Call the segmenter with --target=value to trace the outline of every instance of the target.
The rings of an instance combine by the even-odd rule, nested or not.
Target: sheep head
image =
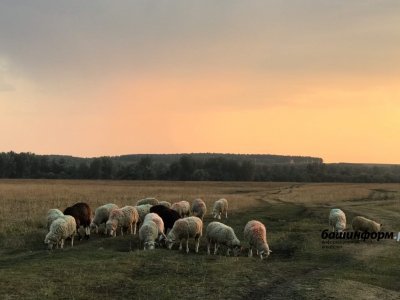
[[[268,249],[269,250],[263,251],[265,250],[261,250],[259,253],[261,259],[267,258],[270,254],[272,251]]]

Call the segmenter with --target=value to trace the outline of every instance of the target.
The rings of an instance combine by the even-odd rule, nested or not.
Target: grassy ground
[[[376,184],[308,184],[270,183],[115,182],[98,181],[0,181],[0,299],[92,299],[96,298],[123,299],[127,298],[146,299],[186,299],[190,298],[219,299],[400,299],[400,243],[391,240],[346,244],[340,249],[323,249],[320,236],[323,229],[327,229],[327,216],[331,207],[340,207],[346,212],[348,220],[359,214],[383,222],[389,231],[400,231],[400,186]],[[190,200],[201,196],[206,202],[210,210],[213,201],[226,196],[232,209],[227,220],[222,221],[232,227],[242,241],[244,224],[251,219],[259,220],[267,225],[269,245],[273,252],[267,260],[246,257],[244,252],[241,257],[207,256],[205,238],[201,242],[199,255],[193,252],[193,242],[189,243],[191,252],[187,255],[176,250],[158,249],[154,251],[138,251],[138,237],[127,236],[112,238],[92,235],[89,241],[79,241],[72,249],[68,243],[64,250],[46,251],[43,242],[45,234],[45,215],[49,208],[63,208],[79,201],[86,201],[93,207],[106,203],[113,202],[119,205],[132,204],[146,195],[173,202],[183,199]],[[209,214],[204,221],[206,226],[211,220]]]

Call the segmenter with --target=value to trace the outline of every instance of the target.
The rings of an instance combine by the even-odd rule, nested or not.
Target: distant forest
[[[265,155],[219,154],[209,153],[187,154],[169,154],[129,155],[110,157],[84,158],[56,155],[38,155],[30,153],[1,152],[0,157],[0,178],[53,179],[105,179],[128,180],[147,180],[224,181],[281,181],[304,182],[400,182],[400,165],[349,164],[347,163],[325,164],[321,158],[294,156]]]

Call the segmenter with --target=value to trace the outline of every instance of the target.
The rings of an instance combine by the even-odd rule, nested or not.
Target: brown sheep
[[[64,215],[70,215],[74,217],[76,222],[77,230],[80,241],[82,238],[79,232],[80,225],[81,226],[83,226],[85,230],[85,237],[87,240],[90,236],[91,213],[91,210],[88,204],[86,203],[80,202],[82,203],[77,203],[71,206],[72,207],[67,207],[64,211]]]

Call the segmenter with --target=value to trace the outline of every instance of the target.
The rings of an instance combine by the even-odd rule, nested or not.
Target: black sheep
[[[79,227],[82,226],[85,228],[85,237],[87,240],[90,236],[91,211],[91,210],[88,204],[84,203],[77,203],[70,207],[67,207],[64,211],[64,215],[70,215],[74,217],[76,222],[79,239],[83,239],[82,238],[79,232]]]
[[[155,205],[150,208],[150,212],[158,214],[162,219],[164,223],[164,226],[165,234],[169,228],[171,230],[176,220],[180,219],[180,216],[178,212],[162,205]]]

